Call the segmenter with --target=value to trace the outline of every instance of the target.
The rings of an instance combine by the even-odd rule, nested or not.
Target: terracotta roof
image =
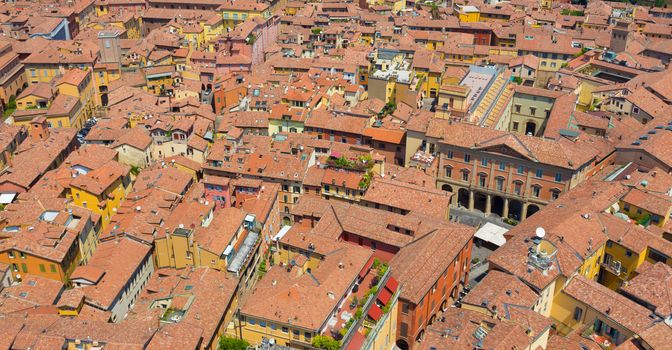
[[[364,194],[362,200],[367,202],[380,204],[413,212],[421,213],[428,216],[441,219],[445,218],[451,198],[451,193],[444,191],[420,186],[385,178],[375,177]],[[411,202],[407,198],[414,198]]]
[[[605,316],[634,333],[639,333],[652,325],[653,321],[649,316],[651,312],[642,306],[611,290],[594,281],[587,279],[581,275],[576,275],[563,290],[564,293],[594,309],[600,314]]]
[[[124,291],[129,280],[148,258],[151,258],[151,247],[128,238],[122,238],[100,243],[86,266],[97,268],[105,272],[99,282],[92,286],[88,286],[84,287],[85,298],[86,302],[108,310],[114,306],[114,303],[120,295]]]
[[[263,279],[259,281],[240,309],[243,317],[263,319],[282,324],[287,324],[289,319],[292,325],[311,330],[319,330],[331,317],[335,309],[350,287],[358,277],[359,273],[372,256],[372,250],[342,242],[342,248],[327,256],[321,261],[318,267],[312,269],[311,275],[304,273],[299,275],[295,270],[288,273],[284,268],[271,268]]]
[[[658,262],[630,280],[627,285],[622,286],[621,290],[624,295],[635,298],[635,300],[639,300],[649,305],[653,308],[655,313],[662,317],[668,317],[672,312],[672,268],[662,263]]]
[[[476,229],[458,224],[452,224],[448,227],[434,230],[403,247],[393,258],[390,263],[393,276],[399,283],[402,289],[400,297],[416,304],[424,297],[444,274],[448,268],[458,257],[460,253],[469,243],[475,233]]]

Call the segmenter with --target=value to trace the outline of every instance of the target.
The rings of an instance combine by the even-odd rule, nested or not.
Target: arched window
[[[469,182],[470,176],[470,171],[467,169],[462,169],[461,172],[461,177],[462,181]]]
[[[479,173],[478,176],[478,185],[482,187],[486,187],[487,185],[487,174],[485,173]]]
[[[542,187],[539,185],[536,184],[531,186],[532,194],[533,197],[540,197],[541,189]]]
[[[452,177],[452,172],[453,168],[450,166],[446,166],[444,170],[445,170],[445,177],[449,177],[448,178]]]
[[[516,195],[521,196],[522,194],[523,181],[517,180],[513,182],[513,193]]]
[[[505,179],[504,177],[499,176],[495,178],[496,191],[504,191],[504,187]]]

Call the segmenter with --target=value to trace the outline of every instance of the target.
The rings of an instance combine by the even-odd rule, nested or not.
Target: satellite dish
[[[535,231],[536,236],[539,238],[544,238],[544,237],[546,233],[544,228],[542,227],[537,227]]]

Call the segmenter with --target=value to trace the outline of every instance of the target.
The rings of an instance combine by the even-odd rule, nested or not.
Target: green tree
[[[352,167],[352,163],[346,158],[343,155],[335,160],[335,165],[338,167],[348,168]]]
[[[141,170],[141,168],[137,166],[131,166],[130,172],[132,175],[137,176]]]
[[[340,342],[336,340],[329,336],[322,335],[318,335],[313,338],[312,342],[312,346],[320,349],[329,350],[339,350],[340,348]]]
[[[389,266],[387,263],[383,263],[378,267],[377,271],[377,275],[380,279],[381,278],[385,275],[389,268]]]
[[[247,341],[239,339],[228,337],[224,337],[224,336],[220,338],[220,344],[219,348],[225,350],[247,350],[247,349],[250,345]]]

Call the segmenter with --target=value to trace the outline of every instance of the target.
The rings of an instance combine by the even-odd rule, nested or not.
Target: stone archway
[[[408,343],[403,339],[398,339],[396,342],[396,346],[402,350],[407,350],[410,348]]]
[[[458,205],[464,208],[469,208],[469,190],[463,188],[458,190]]]
[[[526,218],[528,218],[536,213],[540,210],[540,207],[537,205],[531,204],[529,205],[528,205],[526,213]]]
[[[441,189],[444,191],[450,192],[452,193],[453,192],[453,188],[449,184],[445,184],[443,185],[442,185]]]
[[[484,213],[486,212],[487,195],[483,193],[478,192],[474,192],[474,209]]]
[[[499,196],[495,196],[492,198],[491,213],[492,213],[497,215],[501,217],[503,217],[504,213],[504,203],[505,201],[503,197]]]
[[[517,220],[521,220],[523,212],[523,204],[521,201],[517,200],[510,200],[508,217]]]

